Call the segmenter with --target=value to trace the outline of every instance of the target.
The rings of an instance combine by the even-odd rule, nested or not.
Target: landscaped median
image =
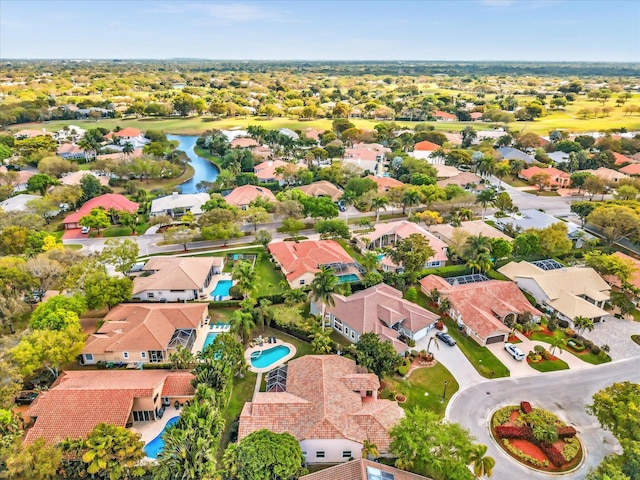
[[[556,339],[562,340],[556,348],[561,349],[588,363],[596,365],[609,362],[611,361],[611,357],[599,347],[586,340],[582,339],[571,329],[563,329],[559,328],[552,332],[548,330],[546,322],[543,322],[540,331],[533,333],[529,336],[529,340],[544,342],[553,345]]]

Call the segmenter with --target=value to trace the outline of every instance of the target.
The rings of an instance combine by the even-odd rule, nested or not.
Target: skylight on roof
[[[490,279],[481,274],[472,274],[470,275],[466,275],[451,277],[444,279],[451,285],[462,285],[487,281]]]
[[[389,472],[383,471],[378,468],[370,467],[372,466],[366,466],[367,476],[367,480],[395,480],[394,474]]]

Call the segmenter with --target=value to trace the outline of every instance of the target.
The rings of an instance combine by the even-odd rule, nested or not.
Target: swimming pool
[[[233,280],[219,280],[215,288],[211,293],[211,298],[212,296],[215,300],[217,296],[218,297],[225,297],[229,296],[229,291],[233,284]]]
[[[155,459],[162,450],[164,446],[164,443],[162,439],[162,435],[168,427],[174,424],[179,420],[179,415],[168,420],[165,426],[162,431],[155,438],[145,445],[144,449],[147,457]]]
[[[265,368],[280,360],[289,354],[291,350],[289,347],[283,345],[279,345],[265,350],[262,350],[260,356],[257,358],[251,358],[251,365],[256,368]]]
[[[214,341],[218,334],[218,333],[211,332],[209,333],[208,333],[203,345],[203,349],[212,344],[213,344]]]
[[[339,282],[340,283],[349,283],[358,282],[359,280],[358,276],[355,274],[348,274],[346,275],[338,276]]]

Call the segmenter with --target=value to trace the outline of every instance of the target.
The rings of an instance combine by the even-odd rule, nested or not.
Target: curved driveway
[[[502,406],[528,401],[535,407],[545,408],[555,413],[562,419],[575,427],[586,451],[585,459],[581,467],[572,473],[559,476],[563,479],[572,480],[583,479],[590,468],[599,464],[606,455],[612,453],[620,453],[620,447],[610,433],[600,428],[598,421],[584,410],[595,392],[615,382],[630,381],[640,383],[640,358],[632,358],[581,370],[554,372],[528,377],[512,378],[493,380],[472,386],[455,394],[447,407],[446,418],[465,427],[482,443],[488,446],[488,454],[497,461],[493,473],[492,480],[541,479],[549,480],[550,476],[532,471],[511,459],[495,444],[489,433],[488,422],[491,412]]]

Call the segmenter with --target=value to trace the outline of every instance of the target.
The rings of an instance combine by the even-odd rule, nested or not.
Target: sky
[[[195,58],[243,60],[356,60],[589,61],[640,62],[640,0],[441,0],[424,1],[380,0],[214,1],[180,0],[161,1],[123,0],[0,0],[0,58],[137,59]]]

